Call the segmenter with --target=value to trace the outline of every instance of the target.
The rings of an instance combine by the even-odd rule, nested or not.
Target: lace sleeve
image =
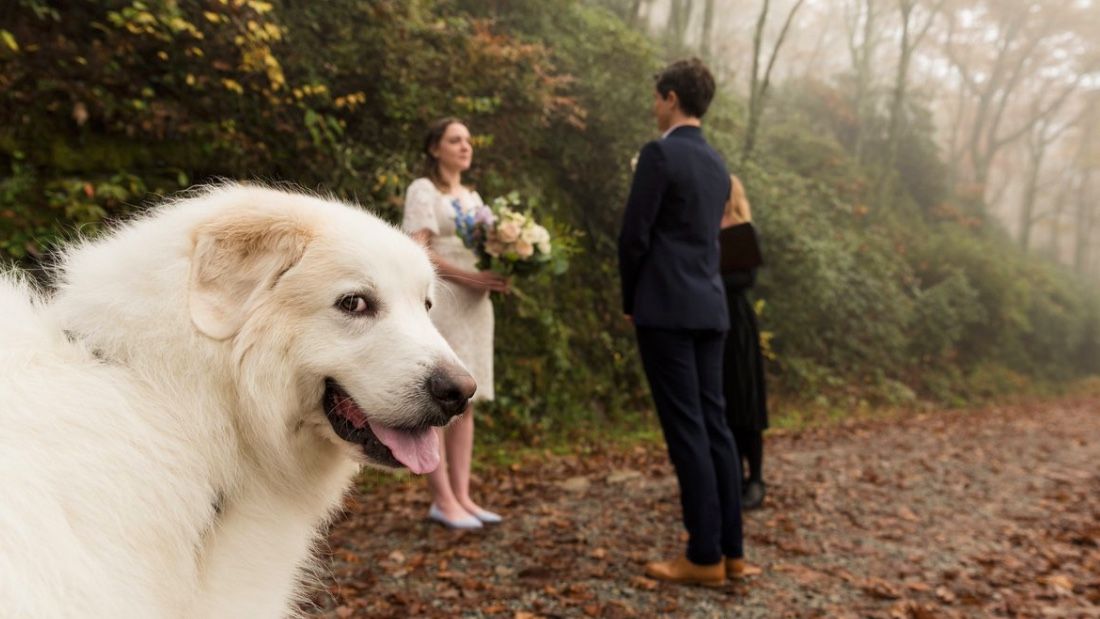
[[[402,229],[410,234],[426,229],[434,235],[439,235],[439,227],[436,215],[436,203],[439,198],[439,193],[427,178],[421,178],[413,182],[407,189],[403,214]]]

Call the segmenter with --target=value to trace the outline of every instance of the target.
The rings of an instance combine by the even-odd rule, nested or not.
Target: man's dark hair
[[[696,58],[674,62],[655,76],[656,89],[663,98],[667,98],[670,92],[676,91],[680,107],[685,114],[699,118],[704,116],[714,96],[716,88],[714,77],[702,61]]]

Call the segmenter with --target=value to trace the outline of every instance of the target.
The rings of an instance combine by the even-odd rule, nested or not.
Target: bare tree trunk
[[[1078,75],[1073,83],[1068,85],[1046,106],[1035,105],[1032,114],[1014,131],[1003,136],[999,134],[999,118],[1005,106],[1000,105],[996,116],[989,126],[989,131],[985,141],[985,145],[976,156],[974,162],[977,172],[976,179],[984,189],[988,180],[990,170],[997,155],[1003,147],[1014,142],[1036,128],[1039,124],[1048,120],[1061,109],[1078,87],[1085,73]],[[1045,88],[1039,93],[1040,101],[1049,89]]]
[[[1066,83],[1064,77],[1052,77],[1041,91],[1038,99],[1046,104],[1033,106],[1032,113],[1011,131],[1002,132],[1001,124],[1010,105],[1016,98],[1016,89],[1030,78],[1041,74],[1046,67],[1045,56],[1036,52],[1043,42],[1060,35],[1062,31],[1046,30],[1036,34],[1028,34],[1027,28],[1034,25],[1034,3],[1024,2],[1003,22],[998,25],[1001,35],[992,67],[978,80],[971,71],[966,61],[957,56],[950,41],[946,49],[948,57],[958,70],[964,85],[976,98],[973,114],[973,122],[967,144],[973,180],[981,187],[983,198],[987,190],[991,169],[1003,147],[1015,142],[1034,129],[1040,121],[1057,113],[1077,90],[1083,77],[1095,69],[1088,66],[1079,69],[1072,83]],[[1053,91],[1054,97],[1046,96]]]
[[[761,77],[760,72],[761,50],[764,29],[770,5],[770,0],[763,0],[761,11],[759,15],[754,33],[753,46],[753,57],[750,87],[750,97],[746,130],[741,156],[742,161],[749,160],[754,150],[761,117],[765,107],[766,96],[770,85],[771,75],[780,51],[796,14],[804,4],[805,0],[797,0],[790,10],[773,46],[765,69]]]
[[[960,86],[956,103],[955,117],[952,122],[948,160],[948,187],[952,192],[957,188],[960,170],[966,150],[959,145],[959,137],[962,132],[962,126],[966,111],[966,90],[964,86]]]
[[[897,159],[908,79],[908,74],[912,53],[916,45],[910,43],[911,33],[911,17],[915,4],[914,0],[899,0],[899,7],[901,15],[902,27],[898,64],[890,111],[887,142],[887,160],[883,169],[880,173],[882,178],[892,173]]]
[[[877,191],[880,203],[885,203],[886,195],[891,186],[891,181],[895,173],[902,137],[908,91],[909,72],[914,52],[927,34],[935,20],[944,0],[939,0],[929,10],[929,14],[924,24],[914,31],[912,21],[912,14],[917,5],[917,0],[898,0],[898,6],[901,17],[902,30],[900,40],[898,64],[890,106],[886,156],[877,174]]]
[[[1062,183],[1059,189],[1055,192],[1055,196],[1048,218],[1051,223],[1050,232],[1046,246],[1048,253],[1061,263],[1062,259],[1063,238],[1062,233],[1066,207],[1072,190],[1072,179],[1068,179],[1067,183]]]
[[[1092,178],[1092,170],[1086,170],[1077,189],[1075,199],[1075,242],[1073,262],[1074,271],[1084,276],[1089,269],[1091,241],[1095,233],[1097,205],[1092,196],[1090,190]]]
[[[1029,167],[1021,204],[1019,242],[1021,248],[1026,252],[1030,249],[1030,243],[1033,225],[1037,222],[1034,212],[1035,201],[1038,191],[1038,183],[1043,161],[1048,143],[1044,140],[1047,123],[1043,122],[1038,130],[1038,135],[1029,136],[1028,144],[1029,162]]]
[[[958,71],[964,85],[977,99],[973,113],[974,120],[967,143],[971,162],[973,179],[984,188],[987,181],[993,157],[987,152],[986,147],[990,143],[988,124],[993,116],[1000,92],[1000,103],[1006,104],[1012,94],[1029,59],[1029,53],[1010,54],[1017,41],[1028,18],[1027,10],[1019,10],[1009,18],[1007,23],[999,24],[1003,29],[994,62],[983,81],[975,78],[966,62],[955,54],[951,38],[946,49],[948,56]],[[1031,43],[1032,49],[1037,43],[1037,39]],[[1014,65],[1010,68],[1007,64],[1014,61]]]
[[[666,34],[671,44],[671,47],[676,50],[684,50],[687,46],[687,41],[688,29],[693,11],[693,0],[670,0],[670,13],[668,27]]]
[[[1097,168],[1097,161],[1100,161],[1100,146],[1095,142],[1098,137],[1097,130],[1100,125],[1100,94],[1090,97],[1081,116],[1083,129],[1080,145],[1076,158],[1076,166],[1080,171],[1080,180],[1076,188],[1074,216],[1076,235],[1073,256],[1073,267],[1076,272],[1084,276],[1089,269],[1091,248],[1097,228],[1097,216],[1098,206],[1093,185],[1094,174]]]
[[[863,161],[866,139],[865,127],[871,120],[872,102],[870,92],[873,85],[873,62],[878,41],[878,34],[875,29],[877,13],[876,0],[856,0],[852,13],[848,14],[847,24],[850,54],[854,73],[855,83],[854,108],[857,116],[852,147],[857,160]]]
[[[1020,246],[1025,252],[1029,250],[1033,227],[1035,223],[1051,214],[1036,214],[1035,209],[1043,163],[1049,146],[1058,140],[1064,133],[1077,124],[1081,116],[1075,118],[1058,127],[1054,127],[1054,119],[1047,115],[1036,123],[1034,130],[1029,133],[1027,142],[1029,157],[1029,169],[1021,206],[1020,223]]]
[[[714,60],[713,43],[713,30],[715,15],[715,0],[705,0],[703,19],[701,31],[701,46],[700,44],[701,55],[706,62],[710,63]]]
[[[741,156],[742,160],[748,160],[755,145],[755,134],[757,130],[758,118],[758,101],[761,97],[760,92],[760,79],[759,79],[763,34],[770,6],[770,0],[763,0],[760,12],[754,29],[752,62],[750,76],[750,84],[749,103],[747,111],[748,115],[746,126],[746,131]]]
[[[633,0],[629,15],[629,20],[632,25],[636,27],[639,25],[641,18],[642,10],[645,4],[644,0]]]

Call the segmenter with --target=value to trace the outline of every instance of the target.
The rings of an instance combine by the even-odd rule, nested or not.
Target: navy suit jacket
[[[619,262],[624,313],[632,315],[635,326],[672,329],[729,330],[729,321],[725,293],[720,273],[719,229],[725,203],[730,195],[731,184],[728,171],[720,155],[708,145],[698,127],[684,126],[676,129],[666,138],[646,144],[640,152],[619,238]]]

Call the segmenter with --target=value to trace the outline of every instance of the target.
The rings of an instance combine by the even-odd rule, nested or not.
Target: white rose
[[[536,230],[536,226],[526,226],[523,230],[520,238],[528,243],[535,244],[539,242],[540,238]]]
[[[551,252],[551,244],[549,240],[538,242],[537,246],[540,252],[545,255],[549,255]]]
[[[533,226],[535,234],[535,238],[534,242],[537,243],[549,242],[550,238],[549,232],[543,226],[539,225]]]

